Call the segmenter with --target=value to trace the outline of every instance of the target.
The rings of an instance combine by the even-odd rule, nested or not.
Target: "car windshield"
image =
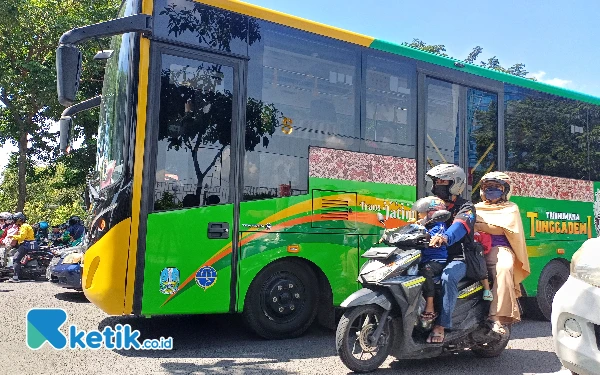
[[[98,180],[97,184],[100,190],[119,181],[123,175],[124,152],[124,137],[128,105],[128,79],[131,62],[130,48],[134,34],[129,33],[113,37],[111,43],[112,56],[107,60],[102,95],[102,102],[100,108],[100,117],[97,143],[96,168]],[[124,6],[119,16],[128,13],[128,8]]]

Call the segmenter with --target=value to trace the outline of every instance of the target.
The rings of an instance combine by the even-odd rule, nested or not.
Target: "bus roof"
[[[339,28],[312,21],[237,0],[193,0],[201,3],[226,10],[283,25],[324,36],[382,51],[419,60],[452,69],[499,81],[545,92],[567,98],[584,101],[590,103],[600,105],[600,98],[586,94],[558,87],[472,64],[456,59],[424,51],[416,48],[385,41]]]

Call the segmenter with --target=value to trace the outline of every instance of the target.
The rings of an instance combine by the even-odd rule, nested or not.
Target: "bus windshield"
[[[124,34],[113,37],[111,44],[112,56],[107,62],[104,80],[100,113],[99,129],[97,143],[96,171],[99,178],[99,189],[103,188],[119,181],[123,172],[124,157],[123,153],[124,145],[124,129],[126,121],[127,107],[127,84],[128,72],[131,64],[130,49],[132,34]]]

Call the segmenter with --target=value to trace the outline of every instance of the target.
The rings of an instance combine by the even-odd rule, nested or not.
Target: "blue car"
[[[54,283],[62,287],[70,289],[82,290],[82,273],[83,265],[80,263],[83,258],[83,254],[79,252],[72,252],[70,253],[63,254],[59,257],[56,257],[50,265],[50,275],[49,280]]]

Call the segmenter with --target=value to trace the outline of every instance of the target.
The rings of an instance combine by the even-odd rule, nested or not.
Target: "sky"
[[[477,60],[485,60],[495,55],[503,66],[508,67],[516,63],[524,63],[530,77],[535,77],[540,81],[600,97],[600,48],[598,48],[600,0],[505,0],[500,2],[488,0],[428,0],[424,1],[396,0],[304,0],[300,1],[264,0],[246,0],[247,2],[300,17],[338,27],[395,43],[411,42],[415,37],[429,44],[445,44],[449,56],[464,59],[475,46],[482,46],[483,52]],[[16,150],[15,146],[5,144],[0,151],[0,170],[4,169],[10,152]]]

